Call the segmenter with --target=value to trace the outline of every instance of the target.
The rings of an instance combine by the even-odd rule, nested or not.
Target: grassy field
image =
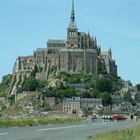
[[[98,134],[95,136],[89,136],[87,140],[140,140],[140,125],[139,125],[137,126],[136,126],[132,128],[122,130],[118,131],[108,132],[109,133]]]
[[[50,124],[59,124],[70,123],[74,123],[82,121],[83,119],[79,117],[75,117],[61,118],[49,118],[45,117],[47,118],[37,118],[21,119],[7,119],[9,118],[5,119],[1,119],[0,122],[0,128],[15,127],[31,126],[43,125]]]

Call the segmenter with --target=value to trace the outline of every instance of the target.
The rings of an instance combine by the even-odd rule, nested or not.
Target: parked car
[[[96,120],[97,119],[97,115],[95,114],[93,114],[91,118],[92,120]]]
[[[119,120],[126,120],[128,118],[122,115],[120,115],[116,114],[112,116],[112,119]]]

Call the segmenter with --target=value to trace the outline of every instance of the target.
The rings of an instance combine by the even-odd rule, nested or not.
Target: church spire
[[[75,20],[75,15],[74,4],[74,0],[72,0],[72,4],[71,17],[69,25],[70,26],[67,28],[71,29],[69,28],[73,29],[77,29],[76,23]]]
[[[77,48],[78,46],[78,29],[76,25],[75,18],[74,2],[74,1],[75,0],[72,0],[72,5],[71,16],[69,25],[67,29],[67,41],[69,45],[70,48]]]
[[[72,0],[72,5],[71,18],[71,22],[74,22],[75,21],[75,17],[74,4],[74,0]]]

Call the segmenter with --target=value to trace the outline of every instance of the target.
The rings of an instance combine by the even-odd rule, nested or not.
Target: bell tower
[[[67,41],[69,48],[77,48],[78,46],[78,29],[76,25],[75,18],[74,2],[74,0],[72,2],[72,7],[70,21],[69,25],[67,29]]]

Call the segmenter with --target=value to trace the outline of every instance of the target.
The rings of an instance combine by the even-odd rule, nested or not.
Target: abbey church
[[[46,48],[39,48],[33,52],[33,55],[29,56],[24,56],[26,57],[19,56],[16,61],[13,70],[13,76],[11,86],[12,87],[10,93],[13,95],[17,88],[28,76],[30,76],[32,72],[36,71],[35,76],[38,79],[43,80],[47,80],[48,77],[50,72],[51,72],[52,68],[55,68],[57,72],[64,72],[72,74],[75,73],[93,74],[98,73],[107,73],[112,75],[117,76],[117,66],[112,58],[112,54],[111,49],[105,52],[101,52],[101,48],[98,45],[95,37],[93,37],[88,33],[83,32],[79,32],[76,23],[75,16],[74,3],[73,1],[72,6],[71,15],[69,24],[67,28],[67,36],[66,40],[48,40]],[[38,71],[35,70],[37,69]]]

